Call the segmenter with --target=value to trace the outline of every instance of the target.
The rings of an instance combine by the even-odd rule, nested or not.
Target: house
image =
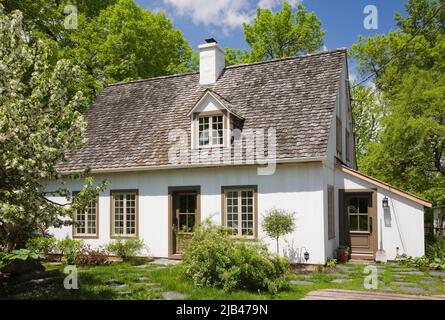
[[[353,258],[373,259],[380,239],[390,260],[403,253],[421,257],[424,253],[424,207],[430,203],[358,172],[356,167],[348,75],[347,52],[343,49],[296,57],[225,67],[225,53],[212,38],[200,48],[200,72],[167,76],[109,85],[87,112],[86,146],[69,156],[69,161],[60,165],[58,169],[63,174],[79,172],[88,167],[97,181],[109,179],[110,185],[86,210],[76,214],[77,226],[51,230],[59,238],[70,237],[81,239],[94,246],[103,245],[118,237],[140,237],[145,243],[154,257],[180,258],[183,251],[182,239],[192,236],[195,225],[207,218],[233,229],[234,236],[264,240],[274,250],[274,242],[266,236],[261,228],[262,217],[265,211],[275,207],[295,212],[296,230],[282,239],[281,248],[294,262],[304,262],[304,252],[309,255],[308,263],[323,263],[334,255],[339,245],[350,245]],[[66,180],[67,186],[74,191],[81,189],[82,181]],[[54,190],[57,182],[48,184],[48,190]],[[54,196],[55,201],[65,200]]]

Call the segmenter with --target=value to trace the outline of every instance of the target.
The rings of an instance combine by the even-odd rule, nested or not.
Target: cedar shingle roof
[[[168,151],[173,142],[168,142],[168,134],[171,129],[179,128],[187,131],[190,139],[190,117],[186,115],[208,88],[233,106],[245,119],[243,129],[276,127],[277,136],[277,160],[325,156],[330,128],[342,67],[346,57],[346,51],[342,49],[313,55],[281,59],[265,62],[226,67],[216,84],[205,86],[199,85],[199,73],[168,76],[117,84],[108,86],[86,113],[85,118],[88,123],[86,134],[88,141],[81,149],[69,156],[69,161],[58,166],[59,171],[79,171],[89,167],[95,169],[127,168],[145,166],[165,166],[170,164],[168,160]]]

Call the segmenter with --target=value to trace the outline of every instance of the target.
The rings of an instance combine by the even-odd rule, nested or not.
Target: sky
[[[196,50],[199,44],[203,43],[204,39],[212,37],[216,39],[223,48],[249,49],[244,39],[242,27],[242,22],[251,22],[255,16],[255,11],[258,6],[276,11],[282,8],[282,0],[136,0],[141,6],[152,11],[163,10],[172,20],[175,27],[179,28],[192,47]],[[314,12],[321,21],[323,29],[327,32],[324,39],[324,49],[348,48],[357,41],[359,35],[368,36],[385,33],[396,28],[393,15],[398,11],[404,13],[404,0],[288,0],[294,6],[301,2],[310,11]],[[364,27],[364,21],[370,12],[364,13],[365,7],[373,4],[377,10],[377,29],[368,29]]]

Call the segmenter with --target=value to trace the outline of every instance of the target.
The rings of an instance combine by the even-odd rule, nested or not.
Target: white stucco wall
[[[377,204],[378,230],[378,245],[380,245],[380,227],[382,222],[383,228],[383,247],[389,260],[394,260],[398,254],[405,253],[410,256],[417,257],[424,255],[424,207],[420,204],[389,191],[373,185],[365,181],[336,170],[335,175],[336,197],[338,202],[338,189],[377,189]],[[385,196],[389,199],[391,221],[390,225],[385,225],[384,212],[382,201]]]
[[[158,257],[166,257],[168,253],[168,187],[179,186],[201,186],[201,220],[210,217],[217,223],[221,223],[221,186],[257,185],[258,189],[259,233],[259,238],[268,243],[271,251],[275,251],[275,242],[265,236],[261,229],[262,215],[268,209],[275,207],[295,212],[296,224],[296,229],[294,233],[283,238],[280,244],[281,253],[291,245],[294,251],[304,246],[310,254],[309,263],[325,263],[326,258],[325,253],[323,214],[324,216],[324,183],[322,166],[321,162],[278,165],[275,174],[270,176],[258,176],[255,166],[243,167],[188,169],[150,171],[131,173],[106,174],[94,176],[97,181],[107,178],[110,182],[108,189],[100,194],[99,203],[99,239],[89,239],[84,241],[94,246],[103,245],[110,241],[110,189],[139,189],[139,235],[149,247],[151,255]],[[65,227],[51,231],[59,238],[71,237],[71,227]],[[80,190],[83,181],[71,181],[66,185],[72,190]],[[54,190],[56,185],[49,185],[47,191]]]

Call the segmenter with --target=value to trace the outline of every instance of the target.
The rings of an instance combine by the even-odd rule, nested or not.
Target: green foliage
[[[43,259],[46,256],[41,252],[37,251],[28,249],[17,249],[19,250],[14,250],[9,253],[5,254],[2,258],[3,263],[6,263],[17,259],[22,260],[26,260],[30,259],[39,260]]]
[[[187,71],[193,69],[192,51],[179,30],[173,27],[172,22],[163,11],[152,13],[136,4],[134,0],[118,0],[116,3],[99,12],[97,16],[91,18],[81,12],[79,16],[79,27],[69,35],[70,45],[61,49],[62,56],[83,67],[80,73],[84,79],[82,86],[88,95],[94,97],[101,92],[105,83],[112,83],[146,78]]]
[[[303,5],[299,4],[294,11],[289,3],[284,0],[282,9],[274,14],[271,9],[257,8],[257,15],[252,24],[243,23],[245,39],[251,48],[251,52],[230,49],[226,51],[228,54],[226,58],[228,64],[234,64],[246,62],[254,62],[286,57],[295,56],[299,54],[310,53],[319,50],[323,44],[323,37],[326,33],[321,27],[321,23],[314,13],[308,13],[306,9]]]
[[[282,209],[273,208],[273,209],[266,211],[266,212],[263,218],[262,227],[266,234],[271,238],[276,239],[277,249],[277,254],[279,254],[279,239],[280,237],[290,233],[295,229],[294,213],[286,211]]]
[[[445,270],[445,258],[435,258],[430,265],[433,269],[441,270]]]
[[[326,266],[329,268],[335,268],[337,264],[337,260],[332,258],[331,258],[327,260],[327,262]]]
[[[441,236],[435,236],[432,242],[427,244],[426,249],[426,256],[430,259],[432,260],[437,259],[445,259],[445,238]]]
[[[120,238],[110,243],[106,246],[106,250],[114,254],[119,257],[124,261],[129,261],[131,258],[136,257],[145,246],[142,240],[135,238],[130,238],[124,240]]]
[[[193,281],[196,288],[209,287],[221,288],[226,291],[232,291],[236,289],[259,290],[266,290],[274,294],[288,286],[285,275],[289,266],[288,260],[268,253],[266,246],[258,242],[236,241],[230,237],[231,231],[226,228],[212,225],[209,221],[205,221],[203,225],[197,227],[193,238],[183,258],[184,275]]]
[[[81,251],[83,244],[84,243],[80,240],[67,239],[61,240],[58,241],[56,246],[58,251],[62,254],[64,259],[67,264],[72,265],[77,264],[81,255]]]
[[[44,253],[46,257],[49,254],[54,253],[56,249],[56,243],[57,241],[54,236],[51,236],[47,235],[45,236],[41,236],[35,237],[31,239],[26,243],[26,247],[27,249],[36,251]]]
[[[374,79],[377,95],[358,95],[353,105],[374,105],[377,111],[385,115],[376,124],[363,122],[362,130],[357,132],[359,142],[368,141],[368,133],[373,132],[375,127],[379,128],[377,136],[372,138],[370,143],[358,143],[358,162],[362,171],[408,191],[415,193],[439,204],[445,202],[445,171],[443,154],[445,154],[445,108],[443,108],[443,93],[445,89],[445,80],[443,76],[445,69],[445,31],[444,27],[445,17],[443,11],[433,19],[421,33],[416,34],[417,30],[436,9],[439,2],[435,0],[410,1],[406,3],[407,15],[396,14],[396,19],[399,29],[384,35],[378,35],[368,38],[360,37],[358,42],[352,46],[351,54],[358,62],[358,67],[363,76],[373,72],[378,73]]]
[[[46,198],[44,191],[46,185],[45,181],[57,180],[59,176],[56,169],[56,165],[66,160],[66,155],[80,147],[85,141],[83,135],[85,124],[82,115],[77,111],[83,102],[82,92],[72,90],[65,85],[78,82],[78,69],[66,60],[57,60],[51,46],[40,40],[33,43],[29,41],[30,35],[23,30],[23,16],[19,11],[9,15],[2,13],[0,4],[0,67],[1,71],[0,84],[0,209],[0,246],[4,246],[8,252],[16,248],[23,248],[28,240],[51,226],[59,226],[67,222],[63,217],[71,217],[78,204],[70,207],[52,202]],[[103,185],[94,189],[92,179],[86,181],[85,188],[97,192]],[[62,196],[67,196],[70,192],[63,187],[52,191]],[[82,201],[81,196],[76,202]]]

